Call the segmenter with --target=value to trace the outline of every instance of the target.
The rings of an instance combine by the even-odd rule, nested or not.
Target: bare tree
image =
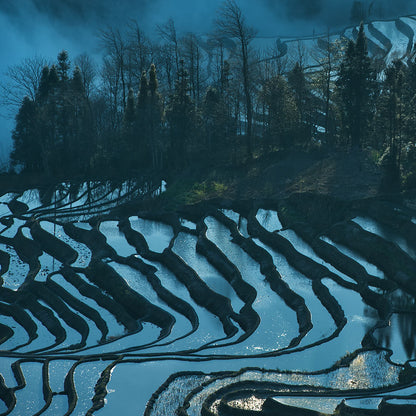
[[[120,125],[124,108],[124,106],[120,105],[119,99],[120,95],[120,79],[119,74],[110,58],[104,58],[101,70],[101,78],[100,95],[105,97],[105,101],[110,110],[108,114],[110,123],[112,129],[117,129]]]
[[[84,89],[87,97],[89,98],[94,88],[94,84],[97,74],[97,68],[95,63],[87,53],[83,53],[75,58],[74,63],[80,70],[82,77]]]
[[[152,61],[158,68],[160,68],[159,74],[159,78],[161,82],[161,86],[160,90],[163,95],[168,96],[173,92],[176,71],[175,70],[176,66],[174,61],[174,57],[169,49],[163,45],[158,44],[153,48]]]
[[[225,57],[225,51],[224,40],[221,36],[217,36],[213,34],[208,40],[209,54],[209,58],[210,62],[208,64],[208,74],[212,77],[214,81],[214,85],[218,85],[218,86],[222,94],[221,81],[223,72]]]
[[[252,156],[252,135],[253,109],[251,93],[251,81],[249,59],[249,46],[251,42],[257,34],[256,30],[248,26],[240,8],[234,0],[226,0],[220,9],[218,17],[216,20],[216,28],[220,35],[236,39],[239,44],[242,77],[246,111],[246,115],[247,127],[246,134],[247,154],[250,159]]]
[[[175,24],[173,19],[169,19],[168,22],[163,25],[157,25],[157,31],[159,35],[169,46],[173,54],[174,54],[176,67],[176,72],[180,71],[179,70],[180,52],[179,47],[179,43],[176,30]]]
[[[34,102],[41,78],[43,68],[49,64],[46,59],[39,56],[34,56],[36,57],[24,59],[22,63],[15,65],[9,67],[6,73],[5,81],[1,85],[1,91],[0,95],[3,105],[11,108],[13,112],[21,106],[24,97],[27,96]]]
[[[134,90],[139,88],[141,76],[143,72],[148,70],[152,61],[151,57],[153,52],[152,44],[138,24],[137,21],[131,21],[128,27],[128,60],[129,84]]]
[[[264,56],[262,57],[261,62],[263,65],[265,73],[265,79],[270,79],[276,76],[285,74],[288,72],[289,64],[289,58],[286,53],[287,52],[282,52],[282,44],[280,40],[278,40],[271,46],[267,49]]]
[[[203,73],[204,72],[202,68],[203,61],[203,57],[199,43],[197,38],[195,34],[189,32],[181,41],[183,48],[183,54],[188,70],[189,74],[192,97],[199,106],[201,101],[202,91],[207,78]]]
[[[127,43],[120,31],[110,27],[106,30],[101,32],[100,37],[107,54],[107,62],[112,64],[112,65],[116,71],[118,77],[120,77],[123,108],[125,107],[129,87],[126,82],[127,62],[127,54],[128,50]]]
[[[293,66],[297,63],[304,70],[307,66],[307,60],[308,52],[305,45],[303,41],[297,39],[296,44],[296,48],[292,48],[290,55],[291,65]]]
[[[325,134],[327,143],[331,130],[331,106],[334,76],[339,66],[342,56],[341,54],[344,49],[344,46],[340,40],[331,41],[329,30],[326,37],[326,38],[319,39],[317,48],[311,51],[312,58],[320,68],[314,76],[315,90],[319,91],[323,101],[324,125]]]

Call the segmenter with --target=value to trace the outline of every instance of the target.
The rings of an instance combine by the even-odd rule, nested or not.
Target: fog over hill
[[[210,29],[212,19],[217,8],[221,4],[221,0],[204,1],[178,0],[174,1],[164,0],[126,0],[115,3],[110,0],[91,0],[87,2],[80,0],[67,0],[58,2],[53,0],[22,0],[18,2],[11,0],[1,0],[0,11],[13,25],[17,29],[29,30],[34,27],[41,31],[46,31],[56,29],[73,37],[87,29],[93,30],[109,24],[116,25],[130,18],[137,19],[143,26],[151,26],[156,22],[160,22],[172,17],[183,30],[206,31]],[[350,13],[354,0],[261,0],[255,3],[249,0],[240,0],[239,3],[251,24],[258,27],[262,35],[276,35],[280,30],[284,34],[309,34],[310,30],[347,25],[350,20]],[[397,0],[393,2],[386,0],[363,0],[363,8],[378,17],[393,17],[414,12],[416,8],[416,0]]]

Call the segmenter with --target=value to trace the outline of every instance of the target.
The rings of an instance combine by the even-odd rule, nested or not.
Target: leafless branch
[[[48,63],[46,59],[40,56],[36,56],[32,58],[26,58],[19,64],[10,66],[5,74],[5,80],[0,86],[0,100],[4,106],[9,107],[13,113],[21,104],[23,99],[26,95],[27,96],[34,101],[42,74],[42,70]]]

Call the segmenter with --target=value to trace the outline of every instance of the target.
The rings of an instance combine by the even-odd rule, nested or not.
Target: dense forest
[[[298,149],[306,152],[312,149],[342,152],[358,149],[369,152],[395,181],[407,188],[416,186],[416,61],[394,61],[387,66],[369,56],[363,24],[354,40],[331,41],[329,36],[320,40],[324,47],[312,52],[316,65],[309,67],[305,64],[305,51],[299,46],[298,56],[292,60],[280,57],[277,49],[262,54],[252,46],[257,31],[248,25],[240,8],[233,0],[227,0],[217,14],[212,34],[203,38],[192,33],[178,34],[173,20],[157,27],[158,36],[154,39],[146,35],[136,23],[130,23],[123,29],[107,28],[100,33],[102,64],[97,66],[94,59],[86,54],[76,57],[72,63],[67,51],[60,52],[54,64],[38,57],[27,60],[8,71],[12,82],[9,92],[11,101],[24,91],[26,96],[20,104],[13,133],[12,169],[65,177],[105,174],[131,175],[182,171],[189,166],[220,165],[240,166],[250,160],[272,152]]]

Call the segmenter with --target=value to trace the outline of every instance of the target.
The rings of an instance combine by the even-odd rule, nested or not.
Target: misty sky
[[[60,50],[67,49],[72,57],[84,52],[93,54],[97,53],[97,32],[108,25],[120,26],[129,19],[135,19],[146,32],[151,32],[156,24],[165,22],[171,17],[175,20],[178,30],[201,33],[210,32],[215,13],[222,1],[218,0],[0,0],[0,80],[9,65],[19,63],[23,58],[40,55],[52,60]],[[260,36],[310,35],[314,32],[325,32],[327,28],[334,29],[349,25],[350,10],[353,0],[237,0],[250,24],[258,29]],[[385,10],[391,17],[408,13],[416,13],[416,0],[373,0],[376,5],[382,4]],[[0,162],[5,151],[3,143],[9,142],[10,130],[13,124],[11,120],[0,118]],[[0,114],[4,113],[0,107]]]

